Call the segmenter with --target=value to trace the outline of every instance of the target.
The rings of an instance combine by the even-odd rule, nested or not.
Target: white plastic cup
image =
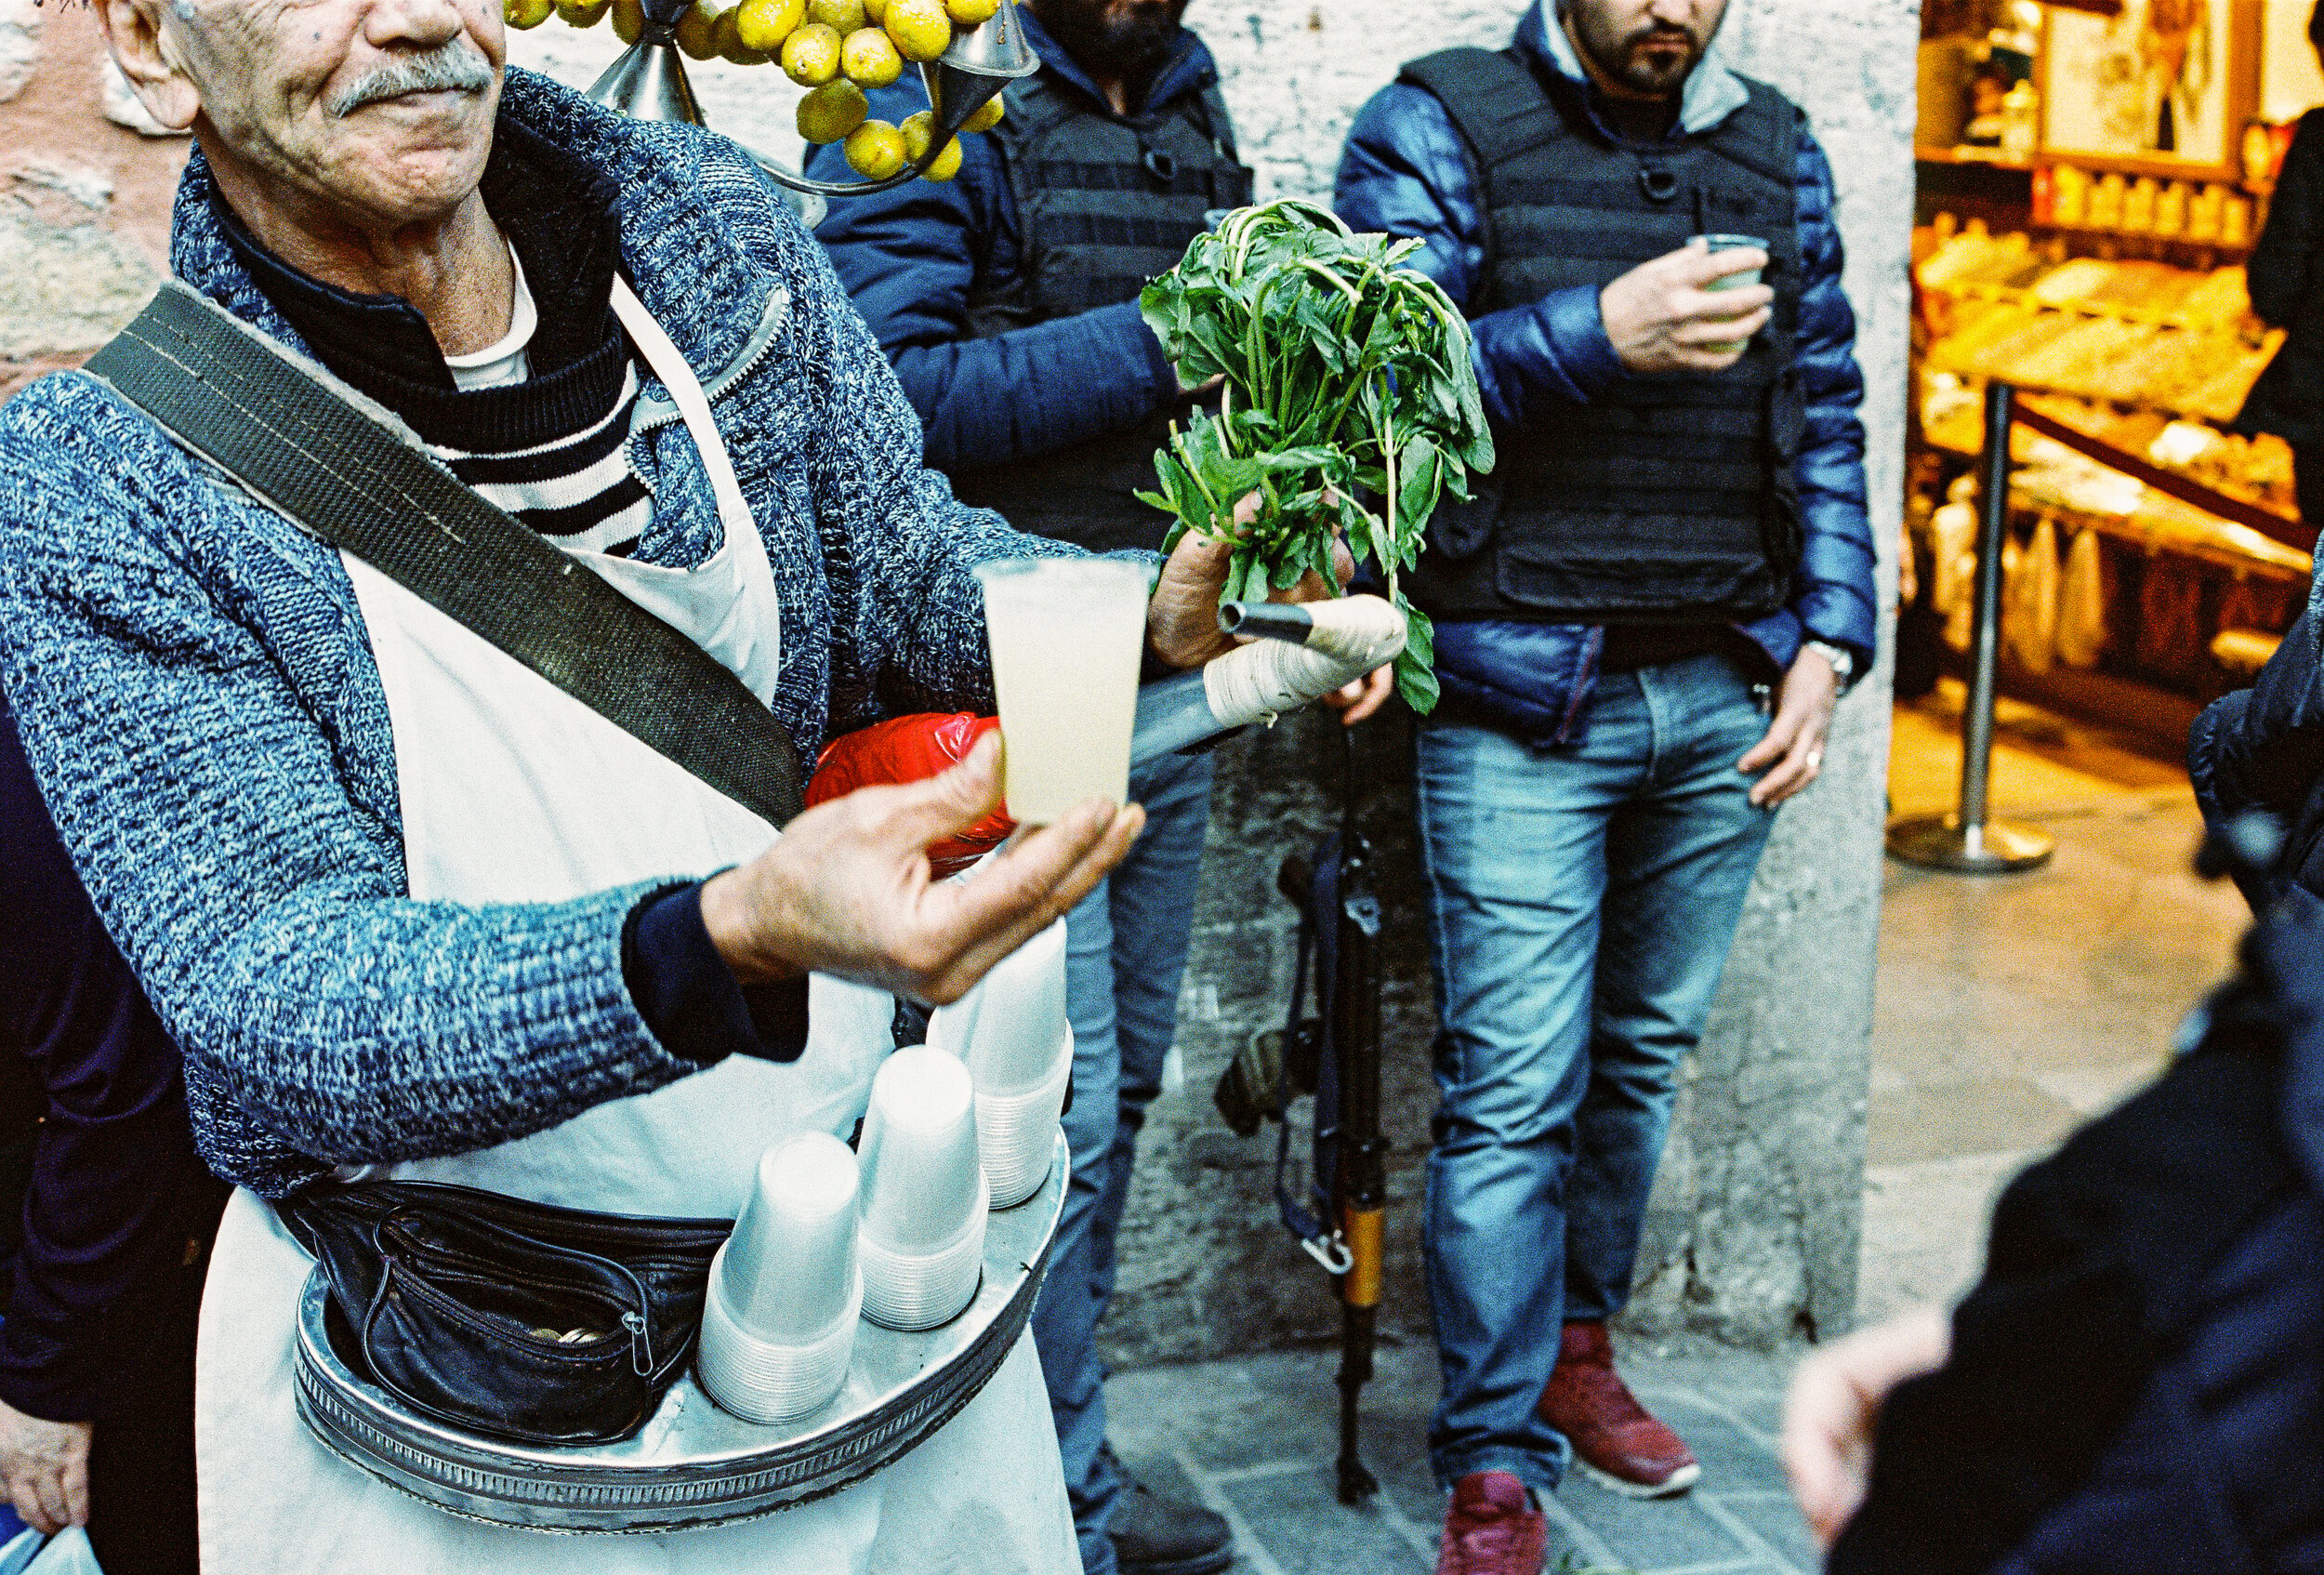
[[[864,1282],[864,1316],[887,1328],[910,1330],[934,1328],[957,1316],[973,1297],[980,1280],[989,1192],[980,1161],[972,1085],[963,1062],[943,1050],[924,1045],[896,1051],[876,1075],[860,1144],[864,1178],[859,1205],[858,1250]]]
[[[1012,1208],[1040,1189],[1053,1158],[1055,1133],[1071,1078],[1074,1044],[1066,1010],[1066,926],[1062,920],[1040,933],[991,970],[963,999],[931,1015],[929,1045],[958,1056],[968,1067],[973,1085],[980,1155],[994,1210]]]
[[[978,1003],[958,1053],[969,1068],[977,1094],[1023,1092],[1050,1080],[1069,1034],[1066,998],[1067,924],[1062,919],[1030,939],[989,971],[972,993]]]
[[[983,586],[989,645],[1004,743],[1004,790],[1008,813],[1023,825],[1048,825],[1091,798],[1125,803],[1151,572],[1145,565],[1115,558],[1006,559],[979,564],[974,571]]]
[[[1737,234],[1714,233],[1691,237],[1689,245],[1699,240],[1711,254],[1738,249],[1752,249],[1770,252],[1769,243],[1762,238]],[[1703,286],[1708,291],[1715,292],[1741,288],[1761,283],[1763,269],[1754,268],[1734,272],[1712,281]],[[1747,347],[1749,338],[1707,344],[1700,348],[1719,353],[1739,351]]]
[[[931,1013],[926,1033],[926,1044],[952,1054],[966,1063],[974,1029],[984,1003],[984,980],[980,982],[955,1002],[936,1009]]]
[[[696,1366],[704,1388],[721,1408],[750,1422],[773,1424],[806,1415],[828,1402],[845,1380],[863,1298],[857,1243],[859,1169],[855,1153],[827,1132],[796,1135],[763,1154],[736,1227],[711,1264]]]
[[[758,1166],[754,1185],[725,1249],[723,1273],[714,1281],[740,1327],[758,1337],[780,1343],[800,1343],[821,1336],[842,1316],[853,1277],[855,1221],[861,1173],[856,1155],[836,1136],[817,1132],[797,1135],[768,1149]]]
[[[1055,1157],[1055,1141],[1073,1069],[1073,1037],[1068,1026],[1050,1074],[1030,1089],[996,1093],[979,1084],[975,1098],[980,1154],[993,1211],[1011,1209],[1035,1195],[1047,1180]]]

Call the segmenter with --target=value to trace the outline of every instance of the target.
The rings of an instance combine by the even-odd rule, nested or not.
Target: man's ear
[[[164,13],[172,0],[94,0],[93,8],[113,58],[140,102],[158,123],[174,131],[191,130],[202,109],[198,90],[184,68],[183,51]],[[186,13],[193,9],[189,0],[173,0]]]

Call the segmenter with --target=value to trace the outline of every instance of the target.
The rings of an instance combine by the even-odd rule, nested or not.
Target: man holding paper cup
[[[1182,22],[1187,0],[1030,0],[1018,13],[1043,69],[1006,89],[1007,116],[987,134],[964,138],[959,178],[835,204],[816,232],[926,424],[928,462],[952,477],[960,496],[996,510],[1019,528],[1111,555],[1156,548],[1170,519],[1134,496],[1155,483],[1154,454],[1200,404],[1139,313],[1141,288],[1176,264],[1217,213],[1248,204],[1252,192],[1209,48]],[[1066,1126],[1076,1170],[1035,1322],[1089,1575],[1210,1575],[1234,1558],[1225,1521],[1208,1509],[1131,1485],[1106,1445],[1104,1372],[1094,1337],[1114,1286],[1115,1236],[1127,1201],[1137,1140],[1170,1050],[1210,807],[1211,760],[1204,753],[1164,753],[1137,766],[1129,790],[1151,816],[1140,847],[1071,918],[1068,972],[1076,1065]],[[1012,634],[1005,618],[993,624],[1003,726],[1011,732],[1008,803],[1019,818],[1041,818],[1051,786],[1102,758],[1088,743],[1102,720],[1082,705],[1032,707],[1047,722],[1029,731],[1013,719],[1036,686],[1069,687],[1078,676],[1029,650],[1040,625]],[[909,79],[873,95],[874,113],[899,119],[926,101]],[[1346,713],[1353,721],[1376,708],[1388,688],[1385,669]],[[1020,601],[1030,586],[987,581],[987,605]],[[1085,611],[1107,595],[1094,568]],[[812,156],[838,174],[840,152],[829,147]]]
[[[1576,1458],[1620,1492],[1681,1492],[1701,1469],[1678,1436],[1642,1408],[1615,1373],[1605,1324],[1626,1301],[1681,1064],[1698,1039],[1776,806],[1816,780],[1835,701],[1873,659],[1875,613],[1854,338],[1829,166],[1796,105],[1725,67],[1713,45],[1726,0],[1538,0],[1506,52],[1457,48],[1412,62],[1358,114],[1339,175],[1337,208],[1353,225],[1421,239],[1418,258],[1472,318],[1480,381],[1502,460],[1476,505],[1440,512],[1407,594],[1433,617],[1444,703],[1420,730],[1418,785],[1444,1018],[1426,1238],[1445,1386],[1430,1442],[1449,1505],[1443,1575],[1537,1575],[1542,1554],[1538,1505]]]

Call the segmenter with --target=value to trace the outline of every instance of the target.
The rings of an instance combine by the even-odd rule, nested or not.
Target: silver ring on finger
[[[1810,773],[1819,773],[1823,758],[1823,751],[1818,748],[1810,750],[1804,759]]]

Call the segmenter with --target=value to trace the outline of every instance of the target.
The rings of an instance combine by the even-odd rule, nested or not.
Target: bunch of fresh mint
[[[1408,641],[1395,670],[1400,694],[1418,712],[1432,709],[1438,696],[1430,621],[1403,596],[1398,575],[1416,563],[1429,520],[1442,496],[1468,498],[1468,474],[1492,469],[1494,449],[1471,358],[1470,329],[1436,283],[1403,263],[1419,243],[1353,232],[1334,214],[1310,204],[1287,200],[1238,210],[1192,244],[1182,261],[1142,292],[1141,311],[1189,383],[1224,376],[1221,412],[1200,417],[1155,457],[1160,490],[1139,496],[1177,518],[1165,549],[1194,527],[1234,543],[1225,598],[1260,600],[1314,569],[1331,584],[1333,537],[1343,535],[1357,561],[1375,564],[1407,624]],[[1237,502],[1256,490],[1259,517],[1246,529],[1231,523]]]

